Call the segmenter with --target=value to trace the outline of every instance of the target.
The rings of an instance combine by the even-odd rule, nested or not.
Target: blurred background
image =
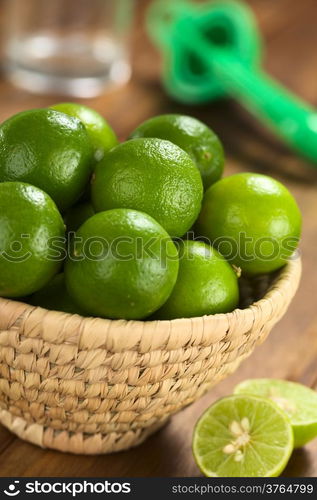
[[[151,1],[145,0],[0,0],[1,43],[0,108],[0,122],[19,111],[48,106],[60,101],[73,100],[87,104],[105,116],[122,140],[142,121],[156,114],[176,112],[193,115],[210,125],[223,141],[227,157],[225,175],[241,171],[253,171],[270,175],[285,183],[298,200],[305,221],[301,249],[304,266],[302,283],[290,310],[264,344],[255,350],[234,375],[225,380],[198,402],[174,417],[169,425],[137,449],[111,456],[93,457],[76,457],[39,449],[18,439],[0,426],[0,451],[1,475],[110,476],[190,476],[198,474],[191,452],[191,435],[194,424],[201,412],[215,399],[230,393],[235,384],[248,377],[265,377],[288,378],[317,388],[316,242],[317,238],[317,169],[290,150],[231,99],[222,99],[202,105],[186,106],[178,103],[167,95],[161,84],[161,56],[147,36],[144,25],[145,11]],[[256,17],[265,45],[263,65],[271,75],[313,106],[317,106],[317,4],[316,0],[246,0]],[[292,476],[317,476],[317,441],[295,452],[285,474]]]
[[[81,100],[107,116],[122,137],[133,127],[134,122],[131,107],[131,98],[141,106],[145,117],[154,114],[159,101],[160,112],[177,110],[181,108],[167,97],[160,84],[161,70],[161,57],[145,30],[145,12],[152,0],[54,0],[47,2],[40,0],[0,0],[1,42],[0,46],[1,78],[1,101],[7,104],[0,109],[1,121],[14,112],[33,107],[38,107],[62,100]],[[317,4],[312,0],[303,0],[298,4],[288,0],[246,0],[254,13],[264,40],[265,50],[263,63],[266,70],[291,90],[313,104],[317,99],[317,80],[313,72],[313,65],[317,63],[317,55],[313,49],[317,38],[316,31],[311,20],[317,15]],[[227,101],[213,102],[204,109],[200,107],[198,111],[205,120],[212,118],[214,128],[222,128],[218,111],[219,105],[223,116],[226,109],[234,110],[236,105]],[[248,117],[239,108],[233,119],[248,121]],[[187,107],[187,113],[195,115],[195,108]],[[231,134],[230,147],[238,147]],[[124,124],[120,112],[121,108],[126,110]],[[152,104],[146,110],[146,104],[153,95]],[[257,130],[258,126],[251,121],[253,127]],[[125,100],[130,103],[128,107],[124,104]],[[223,140],[226,142],[226,129]]]
[[[6,0],[3,5],[4,33],[4,69],[11,82],[34,93],[57,93],[77,97],[92,97],[102,93],[110,88],[126,83],[131,75],[129,52],[129,33],[133,17],[134,0],[67,0],[57,0],[46,2],[39,0]]]

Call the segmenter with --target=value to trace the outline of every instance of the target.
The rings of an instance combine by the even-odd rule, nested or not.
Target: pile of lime
[[[238,385],[234,391],[234,395],[217,400],[201,417],[195,427],[193,438],[193,453],[197,464],[203,474],[209,477],[275,477],[281,474],[288,462],[294,448],[302,446],[317,437],[317,392],[301,384],[283,380],[269,379],[250,379]]]
[[[21,299],[49,309],[113,319],[170,319],[231,312],[239,305],[239,275],[251,276],[272,272],[285,265],[298,245],[301,228],[301,215],[294,198],[282,184],[267,176],[250,173],[239,174],[221,179],[224,167],[224,151],[219,138],[209,127],[193,117],[172,114],[153,117],[142,124],[121,144],[107,121],[93,109],[74,103],[61,103],[46,109],[35,109],[14,115],[0,126],[0,296]]]

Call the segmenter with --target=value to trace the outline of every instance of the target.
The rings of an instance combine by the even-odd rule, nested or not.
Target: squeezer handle
[[[169,75],[168,63],[172,59],[171,55],[175,52],[184,54],[183,62],[186,66],[186,54],[192,52],[207,70],[204,82],[204,88],[211,88],[215,80],[222,90],[222,94],[233,97],[243,105],[253,115],[272,130],[291,147],[311,161],[317,164],[317,113],[313,108],[271,78],[261,69],[259,60],[249,61],[244,60],[242,54],[230,48],[214,45],[203,34],[198,27],[195,17],[197,12],[197,4],[182,0],[175,0],[175,2],[165,2],[161,0],[153,4],[148,20],[148,26],[152,32],[152,37],[157,45],[163,50],[167,64],[166,83]],[[248,39],[248,43],[256,46],[257,31],[256,26],[248,17],[249,10],[239,3],[227,2],[224,11],[226,16],[231,16],[238,7],[244,9],[245,21],[249,26],[251,34]],[[182,92],[188,82],[182,72],[178,72],[170,87],[171,94],[184,101]],[[195,93],[195,80],[189,82]],[[208,11],[211,12],[215,4],[211,4]],[[201,88],[197,88],[197,96],[200,96]]]
[[[213,71],[222,82],[227,94],[235,98],[251,113],[271,129],[291,147],[311,161],[317,162],[317,114],[315,110],[290,92],[259,69],[251,68],[228,55],[219,53],[213,60]]]

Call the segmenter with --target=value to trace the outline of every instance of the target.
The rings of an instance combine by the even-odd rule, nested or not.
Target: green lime
[[[58,271],[64,256],[61,252],[65,251],[64,224],[55,204],[47,194],[38,188],[21,182],[6,182],[0,184],[0,296],[13,298],[26,296],[42,288]]]
[[[283,380],[271,379],[251,379],[243,382],[236,386],[234,394],[249,394],[268,398],[275,402],[279,407],[287,413],[294,432],[295,447],[299,447],[304,445],[311,440],[317,437],[317,392],[301,384],[296,383]]]
[[[111,150],[97,166],[92,181],[92,200],[95,210],[98,212],[115,208],[130,208],[144,212],[154,217],[171,236],[182,236],[192,226],[200,211],[203,192],[202,182],[198,171],[188,154],[180,148],[168,141],[150,138],[132,139]]]
[[[50,109],[37,109],[20,113],[11,117],[0,126],[0,182],[7,181],[20,181],[32,184],[42,189],[50,195],[61,210],[65,210],[79,198],[88,182],[91,171],[92,152],[89,138],[84,126],[78,119]]]
[[[189,116],[174,114],[167,114],[154,117],[144,122],[131,134],[131,138],[152,137],[168,140],[185,150],[191,157],[200,171],[205,189],[221,178],[224,167],[224,153],[222,145],[216,134],[206,125],[195,118]]]
[[[204,243],[196,241],[185,241],[179,243],[179,257],[180,261],[179,270],[177,281],[172,293],[167,301],[160,310],[155,314],[161,319],[169,319],[185,317],[193,317],[219,313],[226,313],[231,311],[237,307],[239,299],[238,279],[236,274],[228,262],[212,247]]]
[[[295,200],[285,186],[270,177],[258,174],[248,173],[241,173],[222,179],[208,189],[203,200],[202,210],[196,225],[196,235],[207,237],[220,252],[234,265],[241,268],[243,273],[250,275],[255,275],[273,272],[283,266],[292,255],[298,245],[301,232],[301,214]]]
[[[293,449],[293,432],[287,417],[276,405],[267,399],[251,396],[235,395],[218,400],[202,415],[195,427],[193,439],[193,453],[198,466],[206,477],[277,477],[284,469],[289,459]]]
[[[82,225],[76,234],[76,240],[65,266],[66,283],[69,293],[80,307],[89,314],[106,318],[139,319],[145,318],[161,307],[169,296],[176,282],[179,262],[177,249],[167,233],[153,218],[146,214],[128,209],[115,209],[96,214]]]
[[[70,232],[75,232],[84,222],[95,214],[92,204],[89,202],[85,202],[83,203],[79,203],[69,209],[66,213],[64,218],[67,229]]]
[[[64,280],[64,274],[62,273],[56,276],[43,288],[31,296],[29,300],[29,303],[35,306],[38,306],[49,310],[60,311],[73,314],[81,314],[80,309],[70,296],[66,288]]]
[[[77,118],[83,123],[87,131],[91,141],[94,153],[94,157],[96,161],[99,161],[103,158],[104,154],[118,144],[118,140],[115,133],[106,120],[98,113],[94,110],[86,106],[75,103],[61,103],[51,106],[51,108]]]

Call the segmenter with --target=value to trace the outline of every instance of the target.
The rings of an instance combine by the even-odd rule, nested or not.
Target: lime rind
[[[97,112],[91,108],[78,103],[68,102],[61,102],[50,107],[55,110],[76,118],[80,120],[86,129],[94,152],[94,158],[95,162],[99,161],[104,157],[105,153],[117,145],[119,141],[114,131],[106,120]]]
[[[237,385],[233,394],[248,394],[268,398],[277,404],[289,417],[294,433],[294,447],[297,448],[302,446],[317,437],[317,392],[310,388],[298,383],[284,380],[263,378],[261,379],[253,379],[247,380]]]
[[[255,396],[236,395],[220,399],[209,408],[202,416],[195,427],[193,441],[193,452],[196,462],[202,473],[208,477],[277,477],[285,467],[293,450],[293,432],[287,416],[276,404],[266,399]]]

